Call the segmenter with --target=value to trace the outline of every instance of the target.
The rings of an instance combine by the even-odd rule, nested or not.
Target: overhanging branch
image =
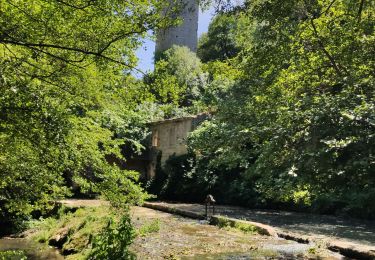
[[[342,73],[334,58],[333,57],[326,49],[323,42],[320,37],[318,33],[313,19],[310,19],[311,23],[314,33],[318,40],[319,45],[321,49],[325,55],[329,60],[331,64],[331,65],[334,69],[338,75],[339,76],[341,77],[342,75]]]
[[[135,32],[130,32],[119,36],[110,41],[102,48],[98,51],[94,51],[86,50],[74,47],[65,46],[53,44],[23,42],[14,40],[6,39],[0,39],[0,43],[21,46],[32,49],[36,51],[39,51],[47,55],[52,57],[63,61],[70,64],[75,63],[79,63],[84,61],[85,57],[81,59],[77,60],[71,60],[58,56],[47,51],[43,50],[43,48],[52,49],[58,49],[78,53],[85,55],[89,55],[104,59],[117,64],[127,67],[132,70],[134,70],[144,75],[145,73],[133,66],[126,63],[107,56],[102,53],[109,48],[112,44],[132,34],[142,33],[141,31],[137,32],[133,31]]]

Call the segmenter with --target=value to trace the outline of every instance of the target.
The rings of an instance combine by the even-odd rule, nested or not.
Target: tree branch
[[[89,0],[86,5],[80,6],[74,5],[61,0],[54,0],[59,3],[75,9],[82,10],[87,8],[94,5],[92,4],[97,0]]]
[[[129,68],[130,69],[135,70],[140,73],[144,75],[144,72],[124,62],[114,59],[103,54],[103,52],[109,48],[112,44],[130,35],[143,33],[146,29],[145,28],[142,30],[129,32],[116,37],[110,41],[102,48],[98,52],[86,50],[74,47],[64,46],[54,44],[38,43],[23,42],[15,40],[11,40],[0,37],[0,43],[7,44],[22,46],[32,49],[36,51],[39,51],[54,58],[59,59],[69,64],[83,62],[85,57],[79,60],[69,60],[43,50],[40,48],[47,48],[64,50],[79,53],[86,55],[90,55],[110,61],[121,65]]]
[[[321,13],[320,16],[328,12],[329,10],[335,2],[337,0],[332,0],[331,2],[326,9],[326,10]]]
[[[24,42],[13,40],[4,39],[0,39],[0,42],[7,44],[9,44],[27,47],[32,47],[36,50],[41,50],[37,48],[46,48],[59,49],[64,50],[71,51],[88,55],[91,55],[100,56],[100,54],[99,52],[89,51],[78,48],[66,46],[57,45],[53,44],[37,43]]]
[[[28,12],[21,8],[20,6],[16,5],[10,1],[7,0],[6,2],[10,5],[17,9],[24,14],[24,15],[28,17],[32,20],[37,22],[41,22],[38,20],[34,17]]]
[[[358,12],[358,22],[357,20],[358,24],[361,22],[361,17],[365,1],[366,0],[361,0]]]
[[[319,45],[321,49],[325,55],[329,60],[331,64],[331,65],[335,70],[337,74],[341,77],[342,75],[342,73],[339,67],[335,61],[335,60],[325,48],[325,47],[322,40],[321,39],[318,33],[315,25],[313,19],[311,19],[311,24],[313,28],[314,33],[318,40]]]
[[[147,31],[147,28],[143,28],[143,29],[138,31],[134,31],[122,34],[114,38],[107,43],[104,47],[100,49],[98,53],[101,54],[106,50],[114,43],[123,39],[133,34],[141,34]]]

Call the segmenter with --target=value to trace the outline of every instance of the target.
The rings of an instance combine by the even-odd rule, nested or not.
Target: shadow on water
[[[293,241],[278,240],[280,241],[266,242],[262,244],[261,248],[260,248],[246,252],[232,252],[208,254],[200,254],[192,256],[187,256],[180,258],[186,260],[208,260],[212,259],[219,260],[250,260],[273,259],[278,259],[282,260],[287,259],[303,259],[303,254],[307,252],[307,251],[311,245],[300,244]]]
[[[262,244],[262,248],[249,252],[231,252],[221,253],[211,254],[213,253],[205,254],[199,254],[192,256],[185,256],[180,259],[184,260],[250,260],[268,260],[272,259],[281,260],[302,260],[307,259],[305,254],[307,253],[310,248],[314,246],[314,244],[302,244],[291,241],[279,240],[281,241],[266,242]],[[332,252],[324,256],[318,256],[313,259],[328,260],[350,260],[350,258],[343,257],[343,256],[337,253]]]
[[[28,260],[60,260],[65,259],[60,254],[57,249],[53,248],[22,238],[2,238],[0,241],[0,251],[8,251],[12,250],[23,251],[27,257]]]
[[[303,259],[296,256],[291,255],[287,255],[269,256],[262,256],[258,254],[240,253],[236,252],[238,253],[232,253],[210,254],[206,254],[191,256],[182,257],[181,260],[250,260],[271,259],[278,259],[282,260],[289,259]]]

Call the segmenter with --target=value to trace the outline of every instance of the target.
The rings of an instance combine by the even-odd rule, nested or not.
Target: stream
[[[57,249],[49,247],[46,245],[31,241],[24,238],[0,238],[0,251],[6,251],[10,250],[23,251],[25,254],[28,260],[60,260],[64,259]],[[14,259],[23,259],[15,257]]]
[[[0,252],[10,250],[23,251],[25,254],[28,260],[61,260],[65,258],[60,254],[58,250],[52,247],[22,238],[0,238]],[[224,260],[239,260],[260,259],[270,259],[266,257],[263,258],[261,254],[253,252],[254,253],[248,253],[234,252],[232,253],[228,252],[226,253],[221,253],[199,254],[192,256],[181,257],[181,259],[190,260],[207,260],[211,259]],[[308,249],[308,245],[299,244],[294,242],[289,242],[285,245],[284,243],[276,244],[272,243],[270,244],[266,243],[264,247],[266,249],[271,249],[285,254],[285,257],[279,256],[277,259],[294,259],[295,254],[302,253]],[[21,257],[13,257],[10,259],[14,260],[25,259]],[[326,259],[345,259],[333,257],[331,258],[323,258]]]
[[[311,251],[310,255],[313,259],[336,260],[345,259],[341,255],[332,252],[313,244],[302,244],[292,241],[270,236],[264,236],[254,233],[247,233],[231,228],[220,228],[216,226],[209,225],[204,221],[195,220],[173,215],[159,211],[141,207],[132,207],[131,212],[132,222],[135,229],[141,229],[145,230],[136,237],[129,249],[137,255],[139,259],[178,259],[193,260],[216,259],[228,260],[263,259],[304,259],[304,256]],[[25,252],[23,255],[12,257],[0,254],[0,259],[24,260],[26,259],[59,260],[64,258],[57,249],[34,241],[29,238],[11,238],[5,237],[0,239],[0,252],[13,250]],[[85,214],[93,214],[90,210]],[[102,211],[103,215],[107,211]],[[79,221],[75,224],[79,225]]]

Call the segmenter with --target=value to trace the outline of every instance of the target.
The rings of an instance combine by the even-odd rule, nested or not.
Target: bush
[[[373,202],[375,198],[375,190],[370,188],[361,190],[351,191],[345,190],[342,186],[338,186],[333,190],[318,194],[311,195],[309,191],[303,187],[289,186],[290,196],[277,196],[281,194],[268,193],[261,188],[265,185],[279,184],[277,179],[268,180],[266,176],[261,176],[256,174],[252,174],[251,168],[246,170],[239,167],[227,167],[224,163],[220,164],[212,163],[213,159],[209,156],[200,157],[190,153],[184,155],[176,156],[172,156],[168,159],[163,167],[158,163],[155,179],[150,184],[148,191],[158,196],[159,199],[187,202],[195,202],[202,203],[207,194],[212,194],[218,203],[223,204],[229,204],[257,208],[267,208],[318,213],[323,214],[342,214],[360,218],[375,219],[375,207]]]
[[[155,178],[149,184],[147,190],[151,193],[156,195],[160,199],[190,202],[197,202],[202,203],[208,194],[213,194],[218,203],[231,204],[235,204],[245,206],[252,206],[260,204],[259,197],[252,187],[253,180],[248,180],[243,177],[241,170],[237,168],[229,170],[223,167],[213,167],[208,164],[207,160],[197,159],[194,154],[190,153],[178,156],[174,155],[168,159],[162,168],[159,160],[157,166]]]
[[[207,194],[207,190],[204,183],[200,183],[194,171],[195,160],[193,155],[187,154],[178,156],[174,155],[167,159],[167,160],[162,168],[160,164],[160,160],[158,161],[155,178],[151,182],[147,191],[154,194],[160,199],[193,202],[202,202]]]
[[[88,257],[88,259],[96,260],[99,259],[118,260],[116,259],[136,259],[134,253],[130,252],[128,248],[130,244],[131,244],[135,237],[136,233],[131,223],[130,215],[123,215],[118,224],[114,224],[113,218],[109,220],[107,225],[100,234],[95,237],[92,246],[92,250]]]

